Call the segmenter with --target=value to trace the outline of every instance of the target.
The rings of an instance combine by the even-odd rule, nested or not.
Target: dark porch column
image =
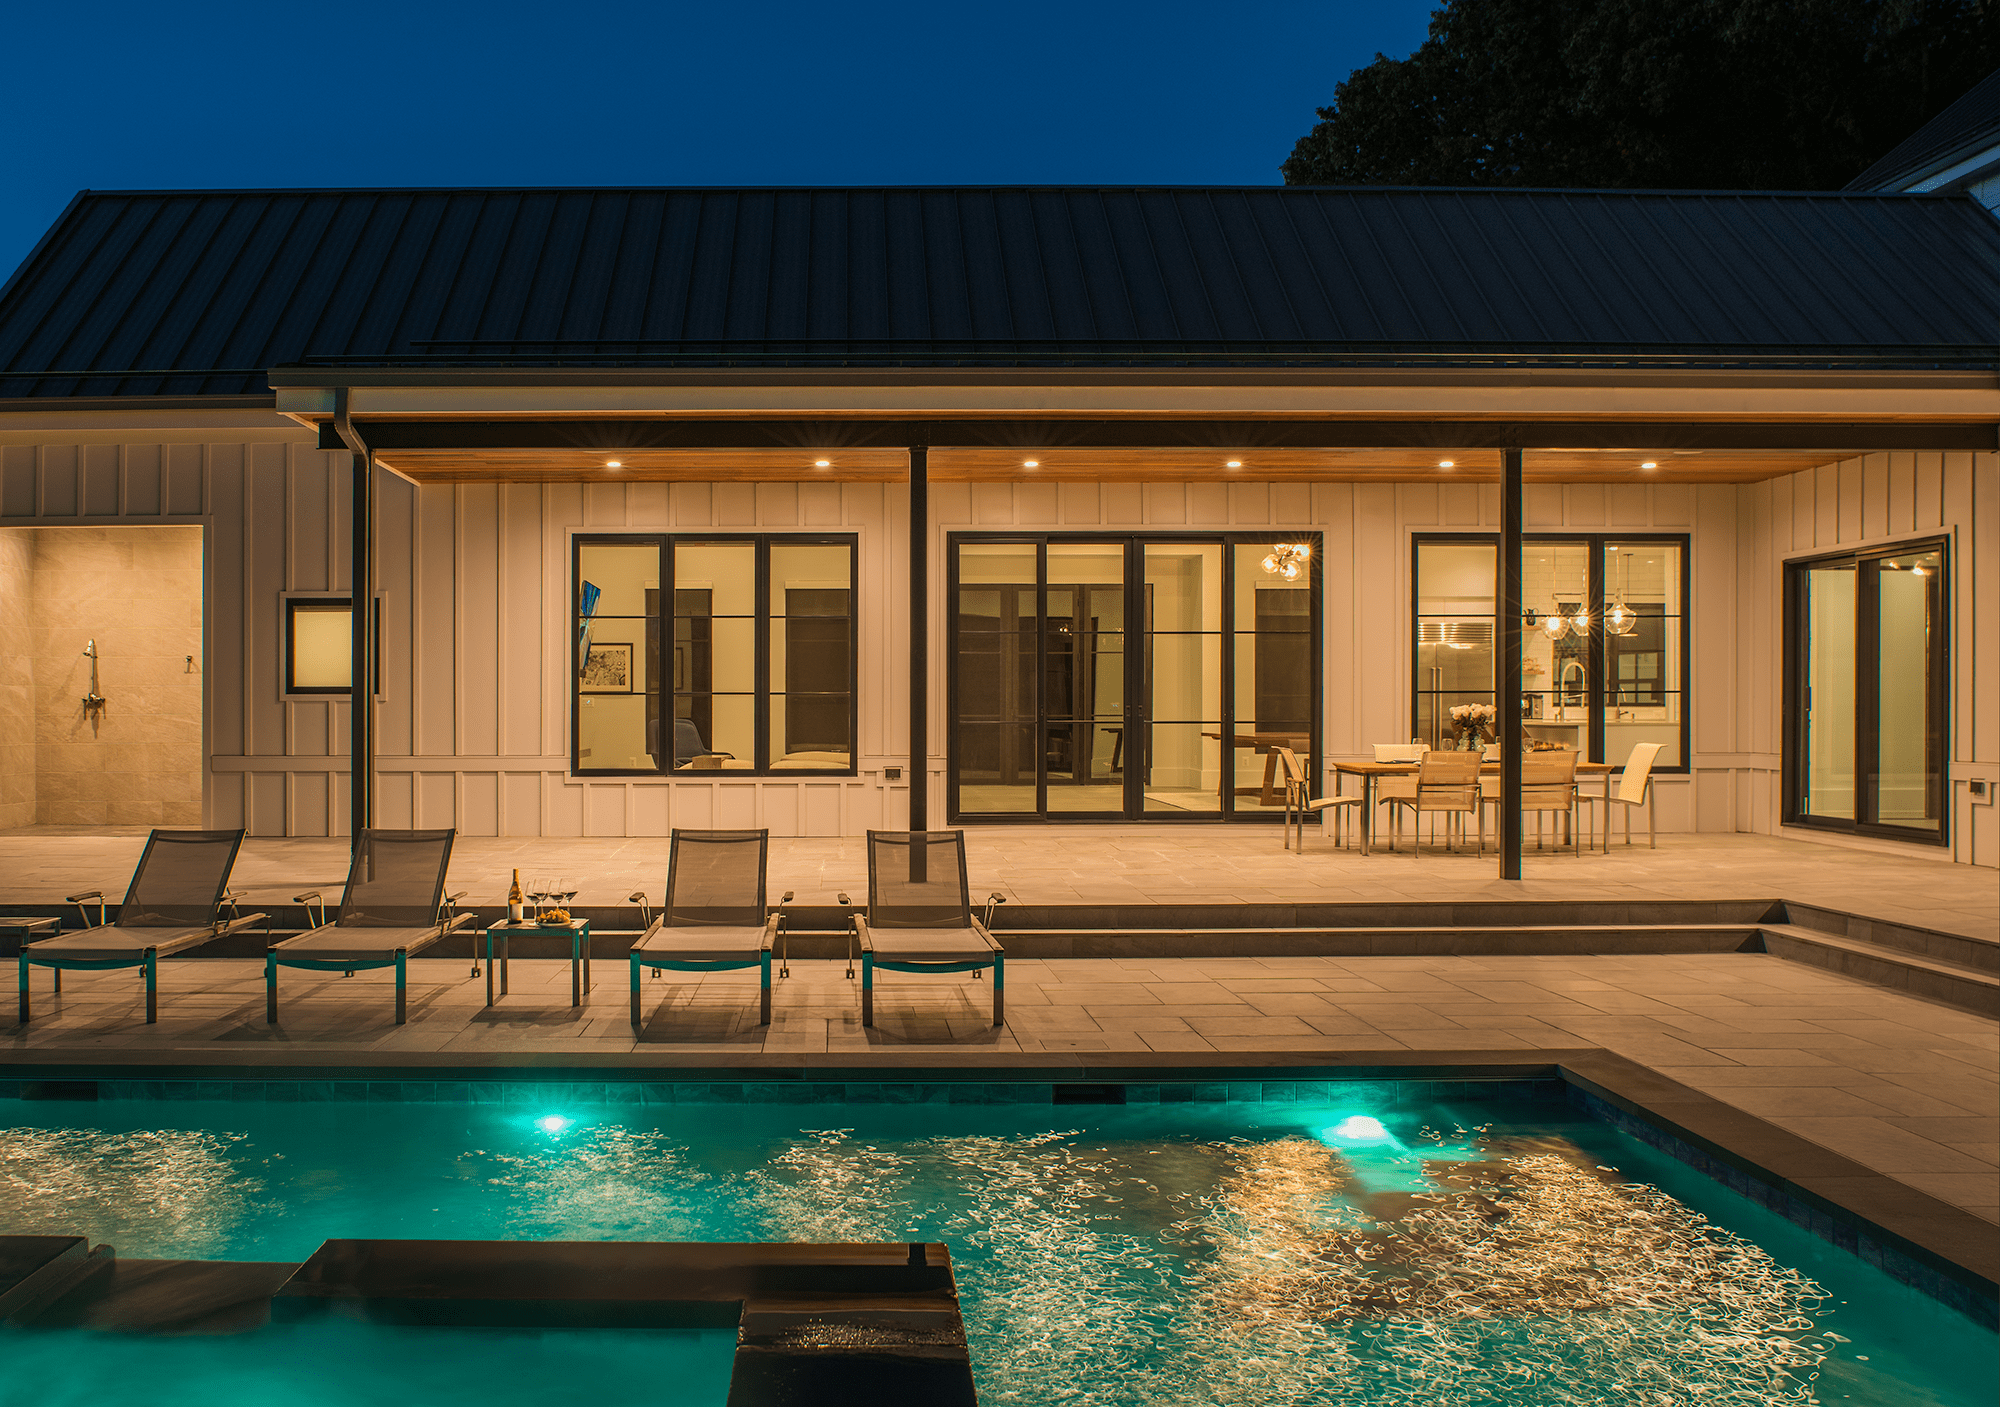
[[[927,447],[913,447],[908,450],[909,574],[910,687],[909,714],[908,828],[913,831],[928,830],[928,621],[927,600],[928,572]]]
[[[375,756],[375,720],[372,685],[377,671],[373,602],[374,598],[373,525],[372,517],[373,455],[353,455],[351,601],[352,643],[351,647],[350,824],[356,845],[362,831],[374,826],[373,779]]]
[[[1518,448],[1503,450],[1500,536],[1496,622],[1496,673],[1497,733],[1501,763],[1501,791],[1499,811],[1500,878],[1507,880],[1521,879],[1523,825],[1521,805],[1522,759],[1521,669],[1522,665],[1523,489],[1523,451]]]
[[[350,686],[350,825],[353,847],[358,848],[361,832],[374,826],[373,787],[376,718],[373,709],[373,686],[377,671],[374,601],[373,514],[373,453],[353,426],[349,413],[349,390],[343,386],[334,390],[334,430],[350,451],[352,504],[351,512],[350,619],[351,623]]]

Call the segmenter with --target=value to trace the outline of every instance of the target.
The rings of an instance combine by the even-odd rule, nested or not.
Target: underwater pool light
[[[1376,1118],[1362,1115],[1352,1115],[1321,1131],[1321,1137],[1326,1140],[1350,1145],[1393,1143],[1394,1139],[1384,1125]]]
[[[561,1133],[569,1127],[572,1121],[566,1118],[559,1116],[550,1115],[539,1118],[535,1121],[536,1127],[545,1133],[554,1134]]]

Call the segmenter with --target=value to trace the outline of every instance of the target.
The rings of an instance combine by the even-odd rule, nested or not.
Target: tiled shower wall
[[[33,712],[33,675],[30,646],[32,530],[0,530],[0,830],[32,824],[35,816],[36,776]]]
[[[202,662],[203,534],[198,526],[43,528],[7,536],[31,539],[28,609],[29,667],[32,672],[32,730],[7,717],[8,753],[21,752],[23,735],[32,748],[33,822],[40,824],[198,826],[202,825]],[[107,705],[93,717],[81,704],[91,685],[91,662],[82,652],[91,639],[99,650],[98,681]]]

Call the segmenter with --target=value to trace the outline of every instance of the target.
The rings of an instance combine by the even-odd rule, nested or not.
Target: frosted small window
[[[291,694],[348,694],[351,690],[352,662],[351,601],[348,597],[291,598],[286,601],[286,627],[284,693]],[[377,657],[379,662],[380,623],[377,611]]]

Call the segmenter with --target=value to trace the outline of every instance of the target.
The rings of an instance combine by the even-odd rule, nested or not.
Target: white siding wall
[[[383,475],[379,530],[385,637],[379,768],[382,823],[456,827],[478,835],[655,835],[675,825],[763,825],[780,834],[847,834],[904,821],[903,782],[882,783],[883,766],[902,767],[906,723],[905,494],[900,485],[771,484],[487,485],[415,487]],[[796,530],[853,531],[861,538],[859,778],[574,781],[567,775],[566,580],[572,531]],[[1944,528],[1955,533],[1955,842],[1958,859],[2000,864],[1996,810],[1967,802],[1965,778],[2000,779],[2000,460],[1986,454],[1882,454],[1756,485],[1697,487],[1668,484],[1529,486],[1525,516],[1529,531],[1664,531],[1692,533],[1692,774],[1661,781],[1661,829],[1777,830],[1784,557]],[[201,521],[208,527],[207,801],[213,825],[247,825],[254,834],[327,835],[345,830],[347,705],[280,698],[280,591],[347,591],[347,459],[300,443],[135,443],[0,446],[0,523]],[[1370,743],[1409,736],[1411,536],[1420,531],[1496,531],[1498,488],[1475,483],[1279,484],[933,484],[931,817],[943,820],[945,534],[974,529],[1316,528],[1325,534],[1328,756],[1367,756]]]
[[[2000,816],[1993,805],[1972,805],[1965,782],[1974,777],[2000,782],[2000,455],[1919,451],[1871,455],[1740,488],[1737,626],[1741,663],[1732,698],[1720,711],[1734,722],[1739,784],[1735,799],[1735,829],[1764,833],[1781,831],[1781,753],[1783,718],[1783,576],[1785,560],[1920,535],[1949,534],[1952,545],[1952,656],[1954,667],[1951,827],[1954,859],[1990,866],[2000,865]]]
[[[1316,529],[1324,533],[1326,754],[1330,760],[1372,757],[1372,743],[1406,741],[1411,735],[1412,638],[1410,607],[1415,533],[1498,531],[1499,487],[1480,483],[1291,484],[1206,482],[1133,484],[934,484],[929,492],[936,531],[932,556],[933,601],[943,598],[945,533],[1016,528],[1039,531],[1271,529],[1275,539],[1291,529]],[[1735,488],[1699,491],[1675,485],[1536,485],[1526,491],[1527,530],[1694,532],[1692,697],[1699,694],[1707,667],[1729,676]],[[1696,713],[1694,777],[1662,777],[1656,801],[1662,831],[1691,829],[1696,815],[1695,790],[1722,798],[1707,809],[1721,829],[1730,829],[1727,776],[1708,776],[1702,716]],[[932,813],[943,816],[943,728],[934,724]],[[932,675],[932,717],[943,719],[945,683],[941,669]],[[932,658],[944,658],[944,610],[932,615]],[[1719,590],[1703,581],[1711,567],[1725,573]],[[1703,645],[1712,625],[1721,640]]]

